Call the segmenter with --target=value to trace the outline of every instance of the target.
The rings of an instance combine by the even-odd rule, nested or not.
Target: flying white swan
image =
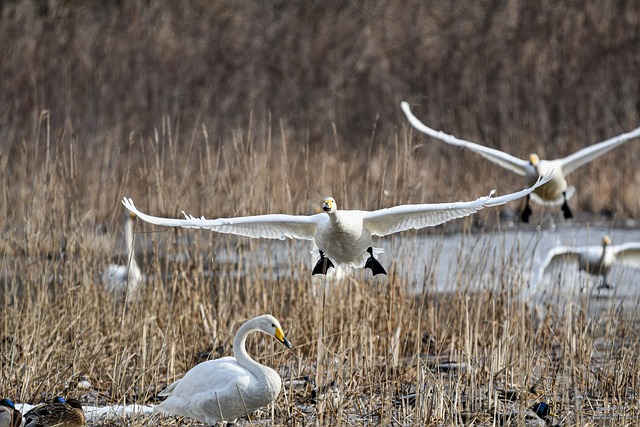
[[[280,393],[282,381],[279,375],[276,371],[253,360],[246,351],[245,342],[248,334],[255,331],[260,331],[273,336],[290,349],[292,345],[286,338],[278,320],[270,315],[262,315],[248,321],[239,328],[234,338],[233,349],[234,355],[200,363],[187,372],[184,377],[169,386],[158,395],[168,397],[154,408],[154,412],[164,412],[193,418],[210,425],[223,421],[233,424],[238,417],[246,416],[274,401]]]
[[[327,270],[337,264],[359,268],[363,266],[372,270],[373,275],[386,274],[385,270],[375,257],[372,245],[372,236],[384,236],[406,230],[415,229],[438,225],[450,220],[470,215],[485,207],[497,206],[524,196],[551,179],[550,175],[538,179],[531,188],[499,197],[485,196],[474,201],[449,203],[404,205],[373,211],[351,210],[338,211],[336,201],[331,197],[325,198],[322,203],[322,213],[308,216],[277,214],[207,220],[203,217],[196,218],[183,212],[186,219],[170,219],[151,216],[140,212],[129,197],[123,199],[124,206],[143,220],[150,223],[164,226],[208,229],[218,232],[257,238],[283,239],[288,238],[314,240],[319,250],[320,257],[311,274],[326,274]]]
[[[412,114],[408,103],[403,101],[400,106],[413,127],[419,131],[449,144],[466,148],[509,170],[525,177],[529,186],[536,181],[539,175],[546,175],[553,169],[552,178],[547,184],[536,189],[534,194],[539,197],[533,199],[538,203],[556,205],[562,203],[562,209],[565,219],[573,216],[569,207],[567,201],[573,194],[573,187],[568,187],[565,177],[578,168],[611,150],[630,140],[640,136],[640,127],[628,132],[580,150],[564,158],[553,160],[541,160],[537,154],[531,154],[528,160],[520,159],[502,151],[466,141],[430,128],[425,125]],[[522,221],[529,222],[529,218],[532,212],[529,202],[529,196],[527,196],[526,205],[521,216]]]
[[[580,247],[560,246],[552,248],[547,254],[538,271],[537,278],[537,283],[541,283],[546,270],[555,268],[565,262],[570,261],[577,261],[580,269],[591,275],[602,276],[603,280],[599,288],[610,288],[607,278],[612,266],[615,262],[619,262],[635,268],[640,268],[640,242],[632,242],[619,245],[612,245],[609,237],[604,235],[601,245],[585,246]]]
[[[135,214],[127,211],[125,221],[125,240],[128,252],[127,260],[125,265],[111,264],[107,266],[102,275],[102,282],[110,290],[115,293],[119,294],[126,291],[126,295],[134,295],[143,279],[142,273],[135,259],[134,242],[134,223],[136,218]]]

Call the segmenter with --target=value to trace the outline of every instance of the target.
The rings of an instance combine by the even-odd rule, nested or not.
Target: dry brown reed
[[[288,242],[268,244],[198,231],[159,229],[139,223],[136,228],[136,253],[146,277],[140,293],[126,302],[100,285],[100,273],[111,260],[125,261],[119,199],[130,195],[144,212],[177,217],[182,209],[212,217],[279,212],[302,214],[314,212],[321,197],[333,194],[341,208],[370,209],[410,202],[460,200],[483,195],[496,186],[502,193],[518,189],[522,184],[505,180],[506,173],[472,156],[414,134],[401,115],[398,102],[404,98],[422,105],[415,112],[431,126],[523,156],[536,147],[549,156],[561,155],[640,125],[639,87],[638,9],[635,3],[588,2],[582,7],[544,2],[408,3],[344,2],[282,3],[222,2],[108,2],[1,2],[0,141],[0,208],[4,219],[1,252],[0,392],[17,400],[35,403],[57,394],[82,395],[86,403],[153,403],[158,391],[203,359],[230,354],[234,331],[246,319],[269,311],[280,319],[296,349],[289,353],[268,337],[252,336],[249,352],[282,374],[286,387],[272,409],[251,416],[253,425],[492,425],[510,408],[497,397],[500,389],[537,387],[538,396],[519,395],[519,407],[540,399],[550,402],[562,425],[636,424],[638,417],[638,320],[611,309],[595,319],[584,314],[587,301],[577,299],[575,308],[559,314],[552,305],[539,318],[516,297],[531,252],[518,250],[494,264],[495,246],[478,245],[470,219],[428,231],[439,239],[451,228],[465,233],[464,247],[476,247],[474,259],[459,258],[448,293],[435,292],[434,267],[440,261],[437,251],[393,262],[418,266],[417,257],[429,257],[422,284],[391,273],[388,280],[373,279],[363,271],[329,286],[310,275],[309,247]],[[622,216],[638,215],[635,142],[572,176],[579,188],[575,205],[589,213],[608,208]],[[311,401],[311,389],[295,381],[310,375],[319,387],[334,390]],[[172,418],[125,420],[129,425],[176,425]],[[95,388],[90,395],[75,386],[79,375],[87,375]],[[476,276],[490,267],[492,281],[477,287]],[[476,215],[477,219],[496,220],[497,209]],[[516,211],[517,203],[501,209]]]
[[[421,176],[409,133],[396,136],[393,157],[372,149],[367,160],[380,169],[377,175],[356,176],[347,162],[332,162],[331,154],[348,151],[338,142],[315,162],[287,139],[286,129],[260,140],[251,126],[236,133],[228,145],[217,150],[210,146],[206,130],[190,135],[189,152],[176,155],[179,135],[167,119],[152,137],[132,140],[128,158],[142,157],[141,166],[116,165],[124,173],[100,184],[100,174],[79,165],[76,156],[83,142],[69,130],[51,136],[48,115],[41,116],[40,126],[46,147],[57,147],[43,153],[25,152],[25,159],[44,155],[44,169],[26,174],[32,190],[18,189],[25,214],[5,226],[2,266],[2,371],[0,390],[21,401],[36,402],[56,394],[81,395],[87,403],[153,403],[159,390],[202,360],[231,353],[232,334],[245,319],[267,311],[280,318],[296,348],[290,353],[265,336],[251,338],[249,351],[264,363],[277,368],[285,380],[285,390],[271,411],[251,416],[254,423],[280,425],[453,425],[476,416],[476,425],[491,425],[510,409],[499,397],[500,390],[515,388],[523,392],[514,405],[528,406],[540,398],[551,403],[563,424],[581,424],[598,416],[632,424],[638,411],[632,391],[638,389],[637,319],[612,310],[595,319],[584,315],[578,298],[576,311],[559,313],[551,305],[542,319],[518,300],[518,289],[526,285],[530,248],[516,249],[505,255],[499,235],[480,242],[469,219],[447,227],[464,233],[449,293],[437,293],[433,272],[439,257],[437,251],[394,260],[409,268],[420,265],[417,257],[434,257],[425,267],[425,283],[415,283],[391,270],[388,280],[373,279],[363,271],[334,284],[310,276],[310,247],[297,243],[269,243],[199,231],[158,228],[140,223],[136,227],[136,254],[146,276],[140,292],[127,301],[102,287],[99,273],[114,259],[125,262],[118,196],[134,194],[141,209],[173,216],[187,206],[192,213],[241,214],[287,210],[297,213],[310,213],[328,181],[349,206],[398,203],[414,190],[398,184],[410,175]],[[133,425],[174,423],[171,418],[144,417],[124,422]],[[299,385],[303,376],[314,378],[319,390],[330,389],[313,401],[310,386]],[[80,374],[88,376],[95,387],[92,394],[74,387]],[[104,219],[99,210],[111,198],[114,213]],[[312,169],[323,170],[326,181],[310,179]],[[446,227],[432,231],[433,239],[444,239]],[[495,209],[477,215],[491,224]],[[476,282],[487,270],[491,273],[486,282]],[[539,394],[524,395],[535,384]]]
[[[636,74],[640,64],[639,11],[636,2],[588,1],[581,4],[482,0],[472,4],[450,3],[347,1],[313,2],[221,2],[195,1],[183,6],[164,0],[153,2],[76,2],[61,0],[3,2],[0,11],[0,105],[0,134],[10,182],[19,182],[23,172],[42,169],[46,154],[38,117],[45,110],[53,122],[52,133],[65,129],[83,142],[76,154],[79,165],[99,160],[95,177],[123,177],[129,164],[135,176],[143,161],[138,141],[154,139],[153,130],[170,127],[180,138],[168,153],[159,153],[164,164],[197,163],[202,153],[195,137],[206,126],[214,156],[234,139],[265,141],[271,136],[284,137],[290,142],[289,162],[306,157],[316,180],[332,186],[330,178],[318,172],[322,163],[349,162],[348,170],[328,170],[352,175],[379,174],[380,166],[366,163],[371,153],[393,157],[394,139],[407,124],[398,106],[401,100],[412,102],[416,115],[432,127],[524,157],[534,150],[547,157],[558,157],[640,125],[639,81]],[[416,200],[425,197],[459,197],[461,187],[476,194],[486,191],[484,182],[500,182],[511,175],[475,156],[417,135],[412,145],[426,181],[408,173],[396,184]],[[638,216],[636,142],[576,172],[571,181],[580,184],[574,210],[592,213],[609,210],[621,216]],[[27,169],[10,167],[38,140],[39,153]],[[96,197],[90,204],[111,215],[115,199]],[[193,183],[188,175],[174,178],[213,190],[212,181]],[[343,148],[325,160],[320,155],[338,144]],[[254,135],[240,135],[250,127]]]

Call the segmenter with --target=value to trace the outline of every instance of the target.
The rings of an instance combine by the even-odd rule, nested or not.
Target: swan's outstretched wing
[[[484,207],[487,202],[491,199],[491,196],[486,196],[470,202],[459,202],[449,203],[402,205],[393,207],[364,213],[364,225],[372,235],[384,236],[390,234],[412,229],[418,229],[430,226],[435,226],[451,220],[471,215]]]
[[[503,196],[493,197],[483,206],[485,207],[491,207],[501,205],[525,196],[532,193],[535,189],[545,184],[550,181],[553,177],[554,170],[552,169],[544,176],[539,176],[537,182],[532,186],[521,191],[504,195]]]
[[[616,260],[626,265],[636,268],[640,268],[640,242],[632,242],[619,245],[613,247],[614,252],[616,257]]]
[[[565,176],[587,163],[604,154],[614,148],[634,138],[640,137],[640,127],[631,131],[582,149],[560,160],[562,163],[562,170]]]
[[[517,192],[498,197],[493,197],[494,191],[487,196],[468,202],[404,205],[364,213],[363,218],[365,227],[374,235],[382,236],[411,229],[418,229],[441,224],[450,220],[468,216],[485,207],[497,206],[522,197],[528,194],[551,179],[551,174],[544,177],[540,177],[534,186]]]
[[[545,257],[538,270],[536,277],[536,281],[534,285],[541,283],[547,270],[556,270],[564,264],[568,262],[578,262],[580,254],[580,252],[578,248],[566,246],[556,246],[549,251]]]
[[[401,107],[411,124],[415,129],[432,137],[440,140],[446,143],[466,148],[477,153],[491,161],[519,175],[525,176],[529,166],[529,162],[511,155],[502,151],[484,146],[468,141],[459,139],[451,135],[446,134],[441,131],[437,131],[426,126],[412,114],[408,103],[403,101]]]
[[[197,218],[183,213],[186,219],[173,219],[157,217],[142,213],[134,205],[132,199],[125,197],[122,202],[127,209],[135,214],[143,221],[158,225],[173,227],[196,228],[207,229],[222,233],[232,234],[255,238],[283,239],[288,238],[310,240],[314,238],[317,228],[317,224],[321,222],[326,215],[322,214],[307,216],[302,216],[278,214],[216,219]]]

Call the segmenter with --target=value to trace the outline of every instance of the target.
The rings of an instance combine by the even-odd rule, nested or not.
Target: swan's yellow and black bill
[[[538,155],[534,153],[530,155],[529,160],[530,164],[535,167],[536,166],[539,164],[540,160]]]
[[[283,343],[286,347],[290,349],[292,348],[292,344],[287,340],[284,334],[284,333],[280,327],[276,327],[275,334],[276,339]]]
[[[328,198],[326,199],[324,199],[322,205],[322,210],[326,211],[327,212],[331,211],[333,207],[333,200],[332,200]]]

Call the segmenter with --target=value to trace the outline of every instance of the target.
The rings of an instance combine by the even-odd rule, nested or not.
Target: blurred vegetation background
[[[637,311],[615,308],[594,320],[586,316],[587,292],[565,317],[550,310],[541,323],[511,293],[525,288],[531,244],[523,244],[503,259],[504,238],[491,236],[489,245],[462,235],[450,294],[436,296],[435,270],[441,250],[401,260],[405,268],[424,269],[424,284],[414,284],[392,273],[385,282],[371,281],[365,272],[326,293],[311,280],[308,252],[292,245],[265,255],[255,240],[194,231],[152,227],[139,221],[135,233],[138,260],[146,278],[137,303],[127,305],[98,284],[103,269],[112,262],[126,263],[121,198],[130,195],[141,210],[157,215],[180,216],[180,211],[211,217],[279,212],[297,214],[315,213],[323,196],[333,195],[341,209],[374,209],[404,203],[467,200],[485,195],[494,187],[502,194],[523,188],[519,177],[473,154],[430,139],[410,129],[399,102],[409,101],[416,116],[431,127],[526,158],[533,150],[546,157],[561,156],[640,126],[640,2],[633,0],[320,1],[0,0],[0,310],[3,314],[0,332],[0,389],[29,403],[66,391],[78,374],[86,373],[107,402],[150,402],[160,389],[203,358],[227,353],[240,320],[269,311],[278,316],[300,353],[296,360],[270,339],[253,344],[267,365],[283,367],[290,378],[315,372],[318,382],[335,379],[347,397],[337,414],[382,414],[381,424],[397,422],[391,397],[405,393],[407,384],[433,383],[411,424],[458,419],[462,406],[495,413],[490,396],[495,385],[544,379],[556,412],[577,413],[575,425],[598,408],[621,410],[621,424],[637,415]],[[640,140],[632,141],[573,173],[568,180],[578,188],[570,204],[577,219],[563,223],[559,209],[535,209],[531,227],[550,218],[561,226],[591,233],[584,220],[639,217]],[[419,358],[425,352],[474,365],[434,381]],[[523,205],[517,202],[478,213],[472,220],[516,211]],[[294,399],[278,410],[277,422],[291,424]],[[291,268],[275,280],[275,260]],[[266,256],[268,267],[254,267],[256,255]],[[478,278],[491,271],[487,288]],[[422,289],[418,299],[409,289]]]
[[[578,149],[640,126],[640,2],[623,0],[560,1],[490,0],[463,2],[413,0],[400,2],[359,1],[159,1],[0,0],[0,157],[4,218],[19,222],[39,192],[33,187],[50,181],[51,164],[61,165],[58,174],[74,188],[41,195],[48,204],[60,200],[56,194],[71,191],[78,209],[102,220],[120,211],[118,200],[124,195],[134,196],[141,208],[158,208],[171,216],[188,207],[191,213],[212,216],[264,211],[265,206],[230,209],[212,169],[202,169],[203,147],[214,152],[232,146],[239,150],[273,150],[275,162],[285,149],[293,183],[309,186],[310,173],[314,188],[293,189],[293,202],[313,203],[331,193],[347,208],[376,208],[395,203],[454,200],[478,196],[496,186],[502,194],[522,188],[520,179],[477,156],[412,133],[398,105],[402,99],[411,102],[414,113],[431,127],[524,157],[534,150],[547,157],[565,156]],[[572,174],[570,181],[578,187],[574,212],[615,212],[620,216],[637,216],[640,212],[637,190],[640,179],[637,169],[640,149],[636,140]],[[386,164],[371,163],[371,152],[390,162],[406,146],[419,166],[415,176],[407,176],[395,186],[408,192],[385,201],[382,190],[366,199],[358,198],[359,176],[370,174],[366,185],[383,187]],[[268,211],[306,212],[310,206],[292,208],[272,207]],[[178,187],[168,195],[160,184],[168,179]],[[147,206],[144,201],[166,197],[165,204]],[[279,198],[283,187],[275,185],[267,192]],[[237,180],[247,179],[247,166],[237,171]],[[222,198],[216,210],[209,207],[213,196]],[[312,169],[322,160],[323,171]],[[346,185],[334,181],[338,174]],[[303,167],[295,161],[305,157]]]

